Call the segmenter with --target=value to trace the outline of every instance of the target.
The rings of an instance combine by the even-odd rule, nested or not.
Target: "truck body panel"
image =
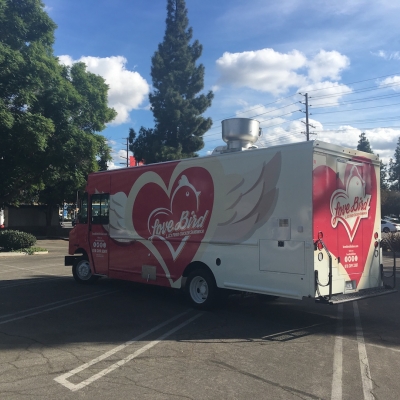
[[[78,223],[71,233],[69,253],[73,255],[79,251],[87,254],[94,274],[158,285],[180,288],[184,278],[194,266],[208,269],[215,279],[216,287],[300,299],[304,297],[320,297],[335,293],[348,293],[382,286],[380,271],[380,250],[375,247],[380,240],[380,223],[379,160],[376,156],[318,141],[299,143],[209,156],[91,174],[88,179],[89,217],[86,223]]]

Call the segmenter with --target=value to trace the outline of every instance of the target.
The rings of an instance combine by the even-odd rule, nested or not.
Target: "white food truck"
[[[259,135],[259,122],[241,117],[222,121],[223,138],[228,145],[219,147],[210,156],[95,173],[89,176],[78,222],[70,233],[69,252],[64,265],[72,265],[73,275],[78,282],[89,283],[102,276],[176,288],[185,288],[189,299],[195,307],[206,309],[213,305],[220,292],[229,290],[300,299],[308,297],[330,304],[395,292],[394,285],[383,284],[380,243],[380,164],[378,156],[316,140],[257,149],[254,144]]]

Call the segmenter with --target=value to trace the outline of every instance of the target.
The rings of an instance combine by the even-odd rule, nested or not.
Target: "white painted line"
[[[94,295],[85,297],[85,298],[78,300],[73,301],[69,301],[69,302],[58,306],[52,307],[47,308],[43,310],[27,314],[22,316],[11,318],[7,320],[3,321],[0,322],[0,325],[4,324],[36,315],[46,312],[65,307],[70,305],[89,300],[106,295],[117,292],[119,290],[115,290],[113,291],[107,291]]]
[[[58,377],[54,378],[54,380],[72,391],[77,391],[110,373],[143,353],[156,345],[166,338],[193,321],[202,315],[201,312],[170,330],[155,340],[150,342],[133,353],[92,376],[78,384],[74,384],[68,381],[68,378],[107,358],[130,345],[147,336],[151,333],[161,328],[188,313],[188,310],[162,323],[127,342],[82,365],[74,369],[73,370]]]
[[[3,264],[2,266],[5,266],[12,269],[7,270],[3,271],[5,270],[0,271],[0,275],[1,274],[14,271],[15,269],[27,271],[35,271],[48,268],[57,267],[57,266],[64,269],[66,268],[60,264],[52,265],[40,266],[42,267],[27,268],[15,267],[15,266]]]
[[[398,348],[394,348],[381,345],[374,344],[370,343],[365,343],[366,346],[379,348],[382,349],[395,352],[400,352],[400,349]],[[355,341],[352,339],[348,338],[344,338],[344,340],[351,341]]]
[[[325,325],[325,323],[320,323],[318,324],[314,324],[309,326],[297,328],[290,330],[285,331],[277,333],[276,333],[262,337],[263,340],[272,337],[274,337],[286,334],[295,333],[295,332],[311,328],[319,326]]]
[[[364,396],[364,400],[374,400],[373,389],[371,376],[367,354],[364,339],[360,316],[358,307],[357,302],[353,302],[353,306],[355,319],[358,347],[359,356],[361,372],[361,376]]]
[[[335,344],[334,343],[333,364],[333,375],[332,379],[331,400],[342,400],[342,386],[343,366],[342,368],[343,360],[343,336],[342,338],[343,330],[343,304],[338,304],[338,311]]]

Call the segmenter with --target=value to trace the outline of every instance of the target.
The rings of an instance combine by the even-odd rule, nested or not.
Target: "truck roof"
[[[375,154],[372,154],[326,142],[319,140],[309,140],[311,141],[295,142],[297,143],[280,144],[273,146],[259,148],[243,151],[212,154],[201,157],[200,158],[213,157],[224,157],[236,155],[243,156],[249,152],[255,152],[268,150],[272,149],[275,150],[279,148],[292,146],[299,147],[308,147],[319,148],[332,154],[339,156],[341,155],[346,156],[355,156],[367,158],[371,160],[373,164],[379,164],[379,156]],[[135,168],[144,168],[157,165],[188,161],[199,158],[200,157],[189,158],[162,162],[134,167]],[[93,172],[88,175],[97,174],[105,174],[121,172],[133,167],[123,167],[117,169]]]

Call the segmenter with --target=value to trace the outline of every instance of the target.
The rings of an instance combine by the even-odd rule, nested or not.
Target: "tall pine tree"
[[[357,146],[357,150],[358,150],[373,154],[369,141],[364,132],[362,132],[359,137],[358,145]]]
[[[357,146],[357,150],[363,151],[371,154],[375,154],[374,153],[370,145],[369,141],[364,132],[362,132],[359,137],[358,145]],[[387,166],[381,160],[380,163],[380,188],[385,190],[388,189],[387,180]]]
[[[141,128],[138,135],[131,127],[129,135],[130,149],[138,161],[144,160],[146,164],[197,156],[196,152],[204,148],[203,135],[212,125],[212,119],[201,116],[211,104],[213,97],[213,92],[197,95],[204,89],[204,65],[195,65],[202,53],[202,45],[196,40],[190,45],[193,35],[192,28],[188,27],[188,21],[186,5],[184,0],[167,0],[167,10],[166,29],[163,42],[159,44],[158,49],[152,58],[152,64],[151,73],[154,91],[149,96],[155,123],[154,129]]]
[[[390,159],[389,166],[389,180],[390,188],[391,190],[400,191],[400,137],[399,137],[396,149],[395,148],[394,159]]]

